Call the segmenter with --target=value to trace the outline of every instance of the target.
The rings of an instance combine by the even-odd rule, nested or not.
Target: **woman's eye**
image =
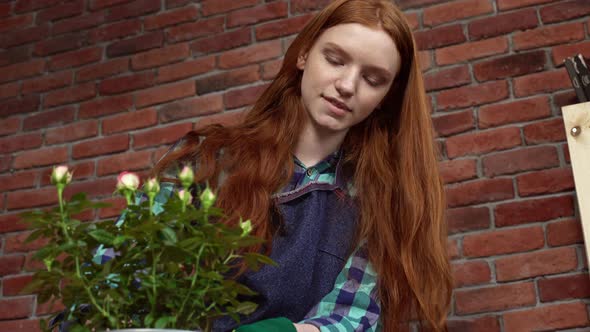
[[[337,58],[330,56],[326,56],[326,61],[333,65],[341,65],[343,64],[341,60]]]
[[[378,78],[370,76],[366,76],[365,79],[369,85],[373,86],[377,86],[381,84],[381,80]]]

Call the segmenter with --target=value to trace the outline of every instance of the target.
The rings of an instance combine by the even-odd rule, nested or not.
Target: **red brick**
[[[260,68],[257,64],[229,71],[202,78],[196,80],[197,91],[200,95],[227,89],[232,87],[254,82],[258,81],[260,78]]]
[[[466,41],[462,26],[458,24],[414,32],[415,39],[418,46],[419,50],[431,49],[461,43]]]
[[[524,76],[515,78],[513,82],[514,91],[516,96],[519,97],[553,92],[557,90],[571,88],[571,83],[564,67],[554,71],[548,71]]]
[[[94,11],[105,8],[114,6],[119,4],[132,2],[131,1],[133,0],[91,0],[89,7],[90,10]]]
[[[41,9],[52,6],[60,2],[60,0],[22,0],[16,2],[14,8],[13,7],[14,12],[18,14],[26,12],[35,11],[33,10]]]
[[[489,228],[490,224],[490,215],[488,207],[463,207],[461,208],[452,208],[446,210],[446,220],[448,227],[448,232],[451,234],[473,230]]]
[[[96,94],[96,88],[93,82],[87,83],[64,89],[48,93],[44,98],[43,106],[46,108],[56,106],[78,102],[89,99],[93,98]]]
[[[145,51],[152,49],[162,47],[164,40],[163,34],[160,30],[155,32],[148,33],[137,37],[130,38],[115,42],[106,47],[106,55],[109,57],[114,57],[128,55]]]
[[[523,75],[544,70],[546,60],[545,51],[536,51],[532,52],[515,54],[492,59],[492,60],[483,61],[473,65],[473,70],[475,78],[479,81],[486,81]]]
[[[321,9],[328,5],[330,1],[328,0],[290,0],[290,10],[292,14],[299,14],[307,12],[314,11]]]
[[[529,147],[511,151],[499,153],[487,156],[482,159],[482,164],[484,173],[487,177],[491,177],[508,174],[512,174],[524,171],[554,167],[559,165],[559,161],[556,149],[551,146],[542,146],[538,147]]]
[[[25,232],[12,235],[5,235],[5,253],[22,252],[34,251],[41,248],[47,244],[48,240],[43,238],[37,239],[33,241],[26,243],[25,241],[32,232]],[[58,196],[55,193],[54,196]]]
[[[538,284],[541,302],[548,302],[576,298],[585,298],[590,297],[590,280],[587,274],[576,274],[574,275],[562,276],[551,278],[544,278],[539,280]]]
[[[224,17],[217,17],[209,19],[201,20],[195,22],[187,23],[169,28],[166,33],[166,38],[167,42],[172,43],[194,39],[201,37],[208,36],[224,31]]]
[[[0,216],[0,233],[6,233],[22,231],[28,228],[28,224],[21,221],[20,213],[15,213],[11,214],[5,213]]]
[[[455,291],[455,299],[456,313],[461,315],[466,314],[495,311],[521,307],[535,304],[536,300],[534,286],[533,282],[523,282],[489,287]]]
[[[133,106],[133,96],[129,95],[122,95],[124,96],[119,96],[95,100],[81,104],[78,116],[82,119],[97,117],[110,114],[122,112],[131,109]]]
[[[54,144],[75,141],[80,140],[84,138],[93,137],[98,134],[98,122],[95,120],[87,120],[85,121],[78,121],[72,124],[60,127],[47,130],[45,136],[45,144]]]
[[[18,135],[2,138],[0,138],[0,152],[1,154],[24,150],[36,148],[40,147],[42,143],[42,137],[40,133],[31,133],[29,134],[24,134]]]
[[[180,7],[185,5],[192,1],[190,0],[166,0],[166,9],[168,9]]]
[[[73,73],[68,71],[54,73],[37,78],[32,79],[24,81],[22,87],[22,93],[26,94],[38,92],[43,92],[67,86],[71,84],[73,79]]]
[[[78,0],[67,3],[58,5],[41,11],[37,13],[36,18],[36,23],[38,24],[78,15],[82,14],[84,10],[84,3],[82,0]]]
[[[110,156],[103,158],[98,161],[97,172],[97,176],[101,176],[119,173],[123,171],[134,171],[147,170],[153,165],[151,157],[153,151],[146,150],[136,152],[127,152],[120,154]]]
[[[157,124],[157,117],[158,113],[155,109],[151,108],[150,109],[140,110],[133,112],[129,112],[113,116],[103,119],[102,124],[102,133],[106,135],[123,131],[147,127]]]
[[[117,94],[130,91],[142,89],[153,86],[155,79],[155,74],[150,71],[140,73],[112,78],[104,80],[98,85],[98,89],[101,95],[108,95]]]
[[[490,2],[486,0],[457,0],[426,8],[423,11],[423,21],[425,26],[434,26],[449,22],[456,21],[466,18],[485,14],[493,12],[493,8]]]
[[[538,276],[567,272],[576,269],[578,265],[577,257],[575,248],[566,247],[550,249],[515,255],[497,259],[495,263],[496,267],[497,281],[506,281],[522,279]]]
[[[24,318],[28,317],[32,314],[33,306],[33,296],[26,296],[28,297],[10,298],[0,298],[0,320],[6,320],[20,318]]]
[[[525,140],[528,144],[535,144],[549,142],[557,142],[566,140],[564,124],[562,118],[555,118],[557,119],[552,119],[534,123],[526,126],[523,129]]]
[[[505,332],[552,330],[577,327],[588,326],[588,317],[586,304],[579,302],[574,303],[563,303],[551,305],[524,310],[505,313],[503,315]]]
[[[127,20],[106,25],[93,29],[88,32],[88,39],[89,43],[94,44],[115,39],[120,38],[136,35],[142,31],[142,24],[141,20],[138,19],[134,20]]]
[[[26,172],[21,172],[0,176],[0,191],[5,192],[16,189],[31,188],[35,185],[36,181],[36,173],[32,171],[28,171]]]
[[[500,325],[497,317],[491,316],[484,316],[484,317],[456,320],[454,317],[447,321],[447,324],[449,331],[464,332],[500,332]]]
[[[498,8],[501,10],[507,10],[511,9],[524,7],[536,5],[554,1],[555,0],[498,0]]]
[[[583,42],[571,44],[563,45],[556,46],[552,48],[552,58],[554,66],[562,66],[565,59],[566,58],[578,53],[582,54],[586,58],[590,58],[590,41],[583,41]]]
[[[41,332],[39,320],[37,319],[27,319],[25,320],[18,320],[0,321],[0,330],[4,331],[19,332]]]
[[[477,257],[492,256],[527,251],[542,248],[545,242],[543,229],[539,226],[513,229],[498,230],[470,235],[465,235],[463,241],[463,255],[469,257]]]
[[[163,85],[147,90],[142,91],[137,93],[135,99],[135,103],[137,107],[143,107],[166,102],[187,97],[194,96],[196,93],[195,85],[193,81],[182,81],[184,82]]]
[[[138,54],[132,57],[131,62],[131,66],[133,70],[140,70],[159,66],[179,61],[188,57],[190,52],[189,49],[188,44],[177,44],[166,47]]]
[[[584,27],[582,23],[568,23],[570,24],[553,25],[523,32],[517,33],[513,36],[513,41],[515,50],[521,50],[535,48],[580,40],[584,38]]]
[[[201,116],[221,112],[223,109],[223,102],[221,94],[211,94],[205,96],[186,99],[165,105],[158,110],[160,122],[165,123],[181,119],[198,117]]]
[[[4,34],[0,36],[0,48],[8,48],[20,45],[29,44],[47,38],[48,32],[48,25],[41,25],[43,26],[38,26],[27,28]]]
[[[461,263],[452,263],[453,274],[453,278],[456,289],[463,286],[472,285],[486,283],[490,282],[491,278],[491,272],[488,263],[482,260],[477,261],[469,261]]]
[[[424,72],[428,70],[432,67],[432,58],[431,53],[433,52],[429,50],[425,50],[423,51],[419,51],[418,54],[420,66],[420,69]]]
[[[40,303],[38,297],[37,300],[36,315],[38,316],[56,313],[63,311],[65,307],[62,302],[58,300],[54,303],[50,300],[44,304]]]
[[[218,62],[218,66],[223,69],[233,68],[263,61],[281,56],[282,52],[281,40],[274,40],[263,43],[259,43],[254,45],[225,52],[219,56]]]
[[[118,59],[89,66],[83,68],[77,71],[76,76],[76,81],[81,82],[113,76],[117,74],[122,73],[127,71],[129,67],[129,59],[125,58],[126,59]]]
[[[33,258],[34,253],[28,253],[25,258],[24,271],[28,272],[32,272],[42,270],[46,269],[44,263]]]
[[[129,3],[124,4],[111,8],[107,17],[107,21],[118,21],[118,20],[142,16],[159,11],[161,8],[161,0],[137,0]]]
[[[14,98],[6,99],[0,103],[0,116],[4,117],[14,114],[36,112],[39,108],[40,100],[39,95],[26,95],[20,99]]]
[[[509,95],[507,81],[494,81],[472,86],[467,86],[441,91],[436,96],[438,107],[438,109],[443,110],[461,108],[484,104],[506,99]]]
[[[162,67],[158,68],[157,82],[160,83],[173,81],[178,80],[185,78],[199,75],[210,71],[215,68],[215,57],[207,57],[205,58],[200,58],[195,60],[183,62]]]
[[[436,72],[424,75],[424,79],[425,87],[426,91],[433,91],[453,87],[459,86],[471,83],[471,78],[467,64],[446,69],[442,69]]]
[[[434,4],[441,3],[442,3],[449,0],[399,0],[395,2],[397,3],[397,4],[401,9],[405,9],[417,7],[421,7]]]
[[[190,44],[193,54],[204,54],[222,51],[225,50],[232,49],[250,44],[252,39],[251,34],[251,28],[244,28],[220,34],[217,34],[207,38],[200,39]]]
[[[96,47],[94,48],[90,48],[79,50],[74,51],[62,54],[52,57],[49,62],[49,69],[52,70],[61,70],[61,69],[77,67],[99,61],[102,57],[102,47]]]
[[[23,130],[27,131],[42,128],[46,128],[54,125],[68,123],[73,121],[75,116],[75,108],[71,106],[66,107],[48,111],[44,111],[40,113],[28,116],[23,121]]]
[[[44,40],[36,44],[33,51],[34,55],[42,57],[76,49],[78,49],[84,45],[84,35],[81,33],[72,33],[66,35]]]
[[[30,44],[29,46],[14,47],[9,49],[5,51],[0,51],[0,66],[5,66],[13,64],[27,61],[31,59],[31,48]]]
[[[575,93],[572,88],[571,90],[560,93],[555,93],[554,96],[553,100],[553,104],[556,108],[560,108],[564,106],[575,104],[579,102]]]
[[[65,33],[76,31],[80,31],[99,26],[105,22],[105,16],[104,12],[97,12],[99,13],[94,13],[60,21],[54,24],[51,30],[52,35],[59,35]]]
[[[450,259],[456,259],[460,257],[460,249],[459,249],[457,240],[449,240],[447,243],[447,245],[448,255]]]
[[[226,112],[218,114],[202,117],[198,119],[195,125],[195,130],[199,130],[203,128],[212,124],[219,124],[225,127],[235,126],[236,125],[243,122],[246,113],[242,111],[237,111],[235,112]]]
[[[573,0],[569,1],[563,1],[559,3],[551,5],[547,5],[540,9],[540,16],[544,24],[545,23],[551,23],[571,20],[578,17],[587,16],[590,14],[590,3],[584,0]]]
[[[0,17],[6,17],[10,15],[12,10],[12,4],[10,3],[3,3],[5,4],[0,4]]]
[[[202,7],[201,9],[204,16],[207,16],[226,12],[241,8],[255,5],[260,2],[257,0],[204,0],[202,3]]]
[[[78,159],[108,154],[111,153],[124,151],[129,148],[129,135],[125,134],[118,135],[95,139],[79,143],[73,146],[72,151],[72,156],[74,159]]]
[[[4,136],[6,135],[13,134],[19,131],[20,127],[20,122],[21,122],[19,117],[10,117],[12,118],[8,118],[0,119],[0,136]]]
[[[525,30],[537,27],[538,25],[538,20],[536,10],[531,8],[493,16],[471,21],[468,25],[469,34],[470,38],[474,40],[502,35],[521,30]]]
[[[3,277],[7,275],[15,274],[20,272],[23,266],[24,260],[24,255],[4,255],[0,257],[0,276]]]
[[[12,97],[17,97],[20,93],[20,86],[19,82],[13,82],[15,83],[11,83],[0,85],[0,100]]]
[[[520,129],[515,127],[511,127],[507,128],[495,129],[480,132],[464,134],[447,138],[446,144],[447,154],[451,159],[452,158],[470,154],[481,154],[495,151],[508,149],[517,146],[521,145]]]
[[[582,243],[584,239],[583,238],[582,226],[580,221],[576,219],[567,220],[551,223],[547,225],[547,241],[550,246],[560,246],[573,244],[578,243]]]
[[[274,79],[276,75],[279,71],[282,65],[282,59],[277,59],[279,60],[273,60],[265,62],[262,66],[262,73],[263,71],[262,78],[264,80],[270,80]]]
[[[446,187],[447,201],[449,207],[456,207],[488,202],[499,201],[513,198],[514,196],[513,184],[511,179],[485,179],[481,180],[472,181]]]
[[[18,275],[16,276],[4,277],[2,281],[2,291],[3,289],[2,296],[16,296],[26,294],[31,294],[31,292],[25,293],[21,293],[25,286],[32,281],[32,275]]]
[[[574,203],[571,195],[564,196],[545,198],[524,200],[501,204],[495,207],[495,223],[497,227],[501,227],[536,222],[545,221],[563,217],[574,216]]]
[[[245,88],[240,89],[236,89],[229,91],[224,94],[224,104],[227,109],[231,109],[245,106],[252,105],[266,89],[268,86],[268,84],[262,84],[264,85],[253,86]]]
[[[65,199],[70,199],[74,194],[82,192],[87,194],[89,197],[106,196],[111,197],[114,190],[116,186],[116,178],[106,178],[104,177],[99,179],[82,182],[78,181],[77,182],[73,182],[65,189],[64,193]]]
[[[29,62],[19,63],[4,67],[0,72],[0,83],[18,80],[30,77],[37,76],[45,71],[45,60],[41,59],[30,61]]]
[[[162,13],[163,14],[149,16],[144,19],[145,30],[150,30],[161,29],[165,27],[189,21],[193,21],[197,19],[199,15],[198,8],[195,6],[189,6],[175,10]]]
[[[294,34],[300,32],[303,28],[310,20],[314,16],[310,15],[303,15],[301,16],[297,16],[273,22],[263,24],[259,25],[255,28],[255,33],[257,41],[276,38]]]
[[[23,28],[28,27],[33,23],[33,14],[28,14],[26,15],[21,15],[4,18],[0,22],[0,32],[4,33],[8,32],[12,30],[18,30]],[[31,36],[28,38],[35,38],[36,41],[37,36]],[[31,31],[37,31],[35,30],[28,30]]]
[[[99,218],[103,219],[104,218],[109,218],[118,217],[123,209],[127,206],[124,198],[120,197],[116,197],[112,198],[109,198],[102,201],[111,205],[105,208],[101,208],[99,212]]]
[[[14,160],[13,167],[18,169],[22,168],[26,168],[38,166],[43,166],[52,165],[65,162],[68,156],[67,147],[56,147],[52,148],[46,148],[30,151],[22,152],[16,156]]]
[[[480,107],[478,112],[479,128],[487,128],[512,123],[523,122],[547,117],[551,115],[551,110],[548,97],[544,96],[540,96],[538,97],[513,101],[508,103],[488,105]]]
[[[227,19],[227,27],[229,28],[243,25],[254,24],[274,19],[287,17],[288,13],[288,4],[283,2],[276,2],[249,8],[234,11],[228,14]]]
[[[445,114],[432,117],[433,124],[437,134],[440,136],[446,136],[459,133],[473,129],[475,126],[473,116],[473,112],[470,110],[457,113]]]
[[[527,196],[552,193],[573,190],[574,188],[574,181],[571,168],[559,168],[557,169],[551,169],[528,173],[517,177],[517,182],[519,194],[521,196]]]
[[[133,134],[134,148],[143,148],[147,147],[173,143],[174,142],[183,136],[192,129],[192,123],[180,123],[163,127],[153,128],[144,131],[140,133]]]
[[[407,22],[412,30],[415,30],[419,28],[420,27],[420,23],[418,13],[416,12],[412,13],[404,13],[406,18]]]
[[[467,61],[497,54],[506,53],[508,50],[508,43],[506,37],[497,37],[478,41],[459,44],[438,49],[435,51],[436,63],[440,65],[444,65]]]

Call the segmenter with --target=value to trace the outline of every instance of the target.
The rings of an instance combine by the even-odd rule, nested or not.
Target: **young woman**
[[[155,175],[183,162],[197,164],[196,182],[207,183],[218,191],[217,205],[229,215],[227,223],[236,223],[241,216],[252,220],[255,234],[268,240],[266,246],[249,248],[253,251],[265,250],[278,263],[278,267],[266,266],[258,272],[245,271],[238,279],[259,293],[257,311],[242,321],[241,331],[272,329],[280,331],[395,331],[413,319],[437,331],[445,330],[445,318],[449,306],[452,286],[446,247],[443,190],[439,176],[430,116],[426,102],[415,42],[403,14],[388,0],[335,0],[315,16],[289,47],[278,75],[247,114],[244,122],[233,127],[212,126],[187,134],[178,148],[163,158],[154,169]],[[229,318],[216,321],[215,330],[226,331],[237,327]]]

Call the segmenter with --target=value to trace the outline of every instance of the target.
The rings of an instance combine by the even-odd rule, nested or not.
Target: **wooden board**
[[[587,258],[590,254],[590,102],[566,106],[562,108],[563,118],[573,172],[582,225]],[[577,136],[571,133],[574,127],[578,129]]]

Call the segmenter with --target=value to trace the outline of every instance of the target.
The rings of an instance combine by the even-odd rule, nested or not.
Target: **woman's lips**
[[[346,112],[351,112],[351,110],[347,105],[340,101],[334,98],[324,96],[324,100],[325,98],[329,103],[338,108]]]

